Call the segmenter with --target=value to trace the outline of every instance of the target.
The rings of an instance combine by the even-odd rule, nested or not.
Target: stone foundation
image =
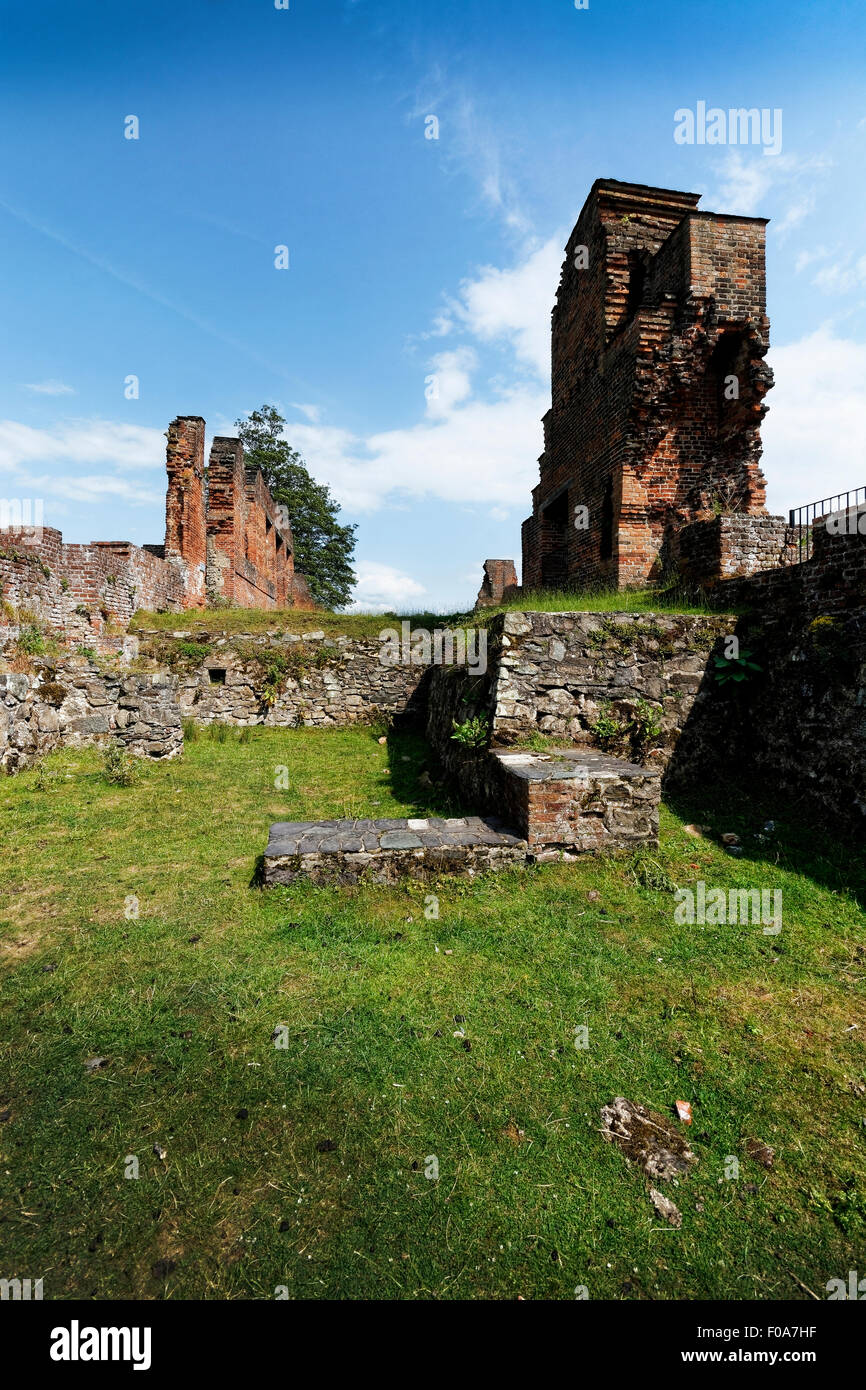
[[[406,877],[422,879],[444,873],[470,874],[501,869],[526,862],[527,842],[505,828],[496,818],[469,817],[449,819],[328,820],[317,822],[285,822],[272,825],[264,859],[264,885],[288,884],[300,879],[319,884],[368,882],[387,883]]]
[[[593,853],[610,854],[634,849],[640,844],[657,844],[661,772],[656,768],[645,768],[600,752],[569,748],[545,754],[495,751],[488,755],[488,804],[496,804],[540,858]]]

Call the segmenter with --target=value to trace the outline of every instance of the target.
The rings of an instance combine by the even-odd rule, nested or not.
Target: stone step
[[[470,816],[448,819],[350,819],[309,822],[283,822],[272,824],[264,859],[264,884],[269,887],[304,879],[317,883],[391,882],[403,877],[423,878],[438,873],[474,873],[526,862],[528,848],[526,841],[510,831],[496,816]]]
[[[609,853],[631,849],[642,843],[656,844],[658,835],[658,813],[661,789],[661,771],[643,766],[595,750],[573,747],[553,748],[543,753],[491,749],[490,760],[492,773],[488,795],[525,839],[531,851],[549,850],[553,858],[561,849],[579,853]]]

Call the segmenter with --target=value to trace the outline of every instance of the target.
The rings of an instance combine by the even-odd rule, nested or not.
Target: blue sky
[[[591,0],[585,11],[564,0],[294,0],[282,11],[269,0],[151,0],[143,4],[0,3],[0,252],[4,268],[0,384],[0,495],[45,498],[45,521],[73,539],[163,540],[164,429],[175,414],[203,414],[210,433],[234,433],[233,420],[267,400],[280,406],[313,475],[329,484],[358,528],[358,601],[366,606],[455,608],[473,601],[485,556],[520,557],[519,523],[528,514],[549,394],[549,320],[565,239],[596,176],[701,191],[705,209],[768,216],[768,295],[776,382],[763,432],[771,511],[866,482],[865,9],[858,3]],[[766,156],[759,146],[681,146],[673,140],[675,110],[707,106],[782,109],[782,153]],[[274,268],[275,246],[289,246],[290,269]],[[139,140],[124,139],[126,116],[139,117]],[[127,376],[139,377],[139,399],[124,398]],[[426,117],[437,116],[439,139],[425,139]]]

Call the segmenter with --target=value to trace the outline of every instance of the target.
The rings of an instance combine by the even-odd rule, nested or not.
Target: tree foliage
[[[285,420],[273,406],[267,404],[236,422],[243,445],[247,466],[260,467],[276,504],[286,507],[293,536],[295,567],[304,574],[316,604],[329,609],[338,609],[347,605],[356,577],[352,565],[355,546],[355,525],[341,525],[338,520],[339,505],[326,485],[317,483],[310,475],[299,452],[292,448],[283,435]]]

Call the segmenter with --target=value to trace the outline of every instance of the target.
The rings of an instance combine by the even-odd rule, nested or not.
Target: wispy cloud
[[[823,156],[799,156],[787,153],[771,159],[761,158],[760,151],[735,149],[729,152],[718,166],[715,181],[704,196],[704,203],[712,209],[743,215],[764,215],[772,202],[775,217],[771,227],[775,235],[783,237],[806,218],[816,207],[815,183],[834,166],[831,158]]]
[[[0,470],[20,476],[38,466],[48,466],[54,469],[66,466],[112,465],[120,473],[131,470],[164,468],[165,436],[162,430],[97,419],[67,420],[53,427],[40,429],[12,420],[0,420]]]
[[[502,133],[493,120],[479,109],[478,100],[461,85],[451,81],[441,66],[434,66],[416,92],[409,118],[413,121],[422,121],[433,115],[439,120],[439,139],[433,143],[447,172],[462,172],[472,178],[477,188],[479,205],[499,218],[510,233],[525,241],[534,234],[533,221],[527,212],[516,180],[507,167],[502,152]]]
[[[48,380],[40,383],[24,383],[24,389],[35,394],[52,396],[76,395],[74,388],[58,380]]]

